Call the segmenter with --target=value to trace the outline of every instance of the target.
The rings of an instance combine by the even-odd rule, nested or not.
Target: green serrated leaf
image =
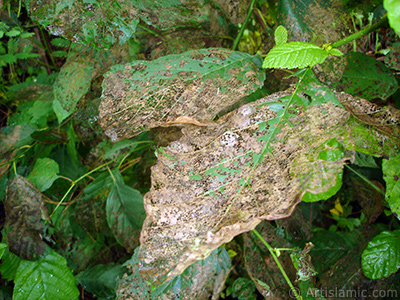
[[[28,181],[29,180],[42,192],[50,188],[54,181],[60,177],[56,174],[59,173],[59,167],[57,163],[53,160],[49,158],[39,158],[36,162],[32,171],[27,177]]]
[[[393,231],[385,231],[376,236],[368,243],[367,248],[363,252],[361,258],[361,263],[365,276],[372,279],[378,279],[387,277],[393,273],[397,272],[400,267],[400,230]]]
[[[79,293],[75,283],[75,279],[67,265],[66,260],[60,255],[53,251],[41,259],[36,261],[22,261],[16,273],[14,282],[15,284],[13,298],[15,300],[29,300],[46,299],[71,300],[78,299]]]
[[[59,50],[61,51],[56,51],[52,52],[52,55],[55,57],[66,57],[68,55],[67,51]]]
[[[27,38],[34,36],[34,33],[32,32],[23,32],[20,36],[20,38],[24,39]]]
[[[38,57],[41,56],[37,53],[20,52],[20,53],[15,54],[15,57],[18,59],[25,59]]]
[[[5,54],[6,55],[1,55],[0,58],[0,63],[4,64],[2,65],[4,66],[8,64],[12,64],[17,62],[17,59],[15,55]]]
[[[123,237],[129,236],[134,230],[140,230],[145,218],[145,211],[143,205],[143,198],[140,192],[125,184],[121,175],[117,169],[113,173],[114,184],[107,198],[106,209],[107,219],[109,226],[120,243],[124,245]]]
[[[328,55],[327,51],[315,45],[309,43],[299,42],[290,42],[275,46],[267,55],[263,63],[262,68],[273,68],[290,69],[310,67],[321,63],[325,60]]]
[[[11,37],[15,37],[21,34],[22,30],[20,28],[16,27],[13,28],[5,34],[7,35],[5,36]]]
[[[394,30],[400,37],[400,0],[384,0],[383,3],[384,8],[387,10],[388,18],[390,26],[394,29]]]
[[[397,155],[388,159],[384,159],[382,163],[382,170],[384,175],[384,179],[386,182],[386,199],[393,213],[395,213],[400,220],[400,152]]]
[[[283,44],[287,42],[288,34],[286,28],[280,25],[276,28],[274,36],[275,38],[275,42],[277,46],[281,44]]]

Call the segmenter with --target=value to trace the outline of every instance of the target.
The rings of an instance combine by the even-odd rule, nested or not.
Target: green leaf
[[[37,261],[22,261],[16,273],[14,282],[15,284],[13,298],[15,300],[29,300],[46,299],[69,300],[78,299],[79,293],[75,283],[75,279],[67,265],[66,260],[54,251]]]
[[[71,43],[69,40],[62,38],[55,38],[51,40],[51,44],[54,46],[59,47],[68,47],[72,44]],[[54,56],[54,51],[53,54]]]
[[[2,278],[9,280],[9,281],[14,280],[15,276],[20,264],[23,260],[13,253],[11,252],[6,248],[6,249],[3,255],[0,267],[0,270]]]
[[[288,34],[286,28],[280,25],[276,28],[274,36],[275,36],[275,42],[277,46],[281,44],[283,44],[287,42]]]
[[[4,64],[2,65],[5,66],[7,64],[12,64],[16,62],[17,60],[16,56],[14,55],[8,54],[4,54],[6,55],[1,55],[0,58],[0,63]]]
[[[375,161],[373,157],[373,156],[358,152],[356,152],[356,156],[355,159],[354,164],[360,167],[378,168],[378,166]]]
[[[336,180],[336,184],[328,189],[328,190],[322,193],[316,194],[310,192],[306,192],[302,198],[302,201],[307,202],[314,202],[322,200],[326,200],[328,199],[337,193],[340,189],[342,185],[343,174],[343,170],[337,174]],[[330,181],[330,179],[326,180],[322,180],[324,181],[322,182],[327,184],[325,185],[329,185]]]
[[[59,173],[59,167],[57,163],[53,160],[49,158],[39,158],[36,162],[32,171],[27,177],[28,181],[29,180],[42,192],[50,188],[54,181],[60,177],[56,174]]]
[[[367,248],[363,252],[361,258],[362,259],[361,263],[365,276],[372,279],[378,279],[390,276],[393,273],[397,272],[400,267],[400,230],[396,230],[394,231],[385,231],[376,236],[368,243]]]
[[[99,297],[109,299],[115,298],[115,291],[117,287],[117,280],[124,275],[123,274],[127,272],[127,269],[121,265],[103,265],[101,264],[86,270],[80,273],[76,277],[77,281],[82,285],[85,290]]]
[[[0,259],[2,258],[4,254],[6,249],[7,249],[7,244],[5,243],[0,243]]]
[[[25,59],[38,57],[41,56],[37,53],[30,53],[26,52],[23,52],[15,54],[15,57],[18,59]]]
[[[342,232],[336,232],[327,230],[323,230],[315,233],[311,240],[311,242],[316,246],[309,252],[312,258],[312,262],[316,270],[319,274],[323,273],[330,268],[339,260],[358,244],[357,237],[355,233]]]
[[[334,87],[339,90],[342,90],[354,96],[358,96],[369,100],[378,99],[386,99],[390,96],[395,93],[398,88],[398,84],[393,74],[383,63],[376,60],[363,53],[355,52],[350,52],[346,54],[348,62],[340,80]]]
[[[118,240],[118,242],[124,245],[124,238],[132,234],[132,231],[141,229],[145,216],[145,211],[143,205],[143,198],[140,192],[125,184],[121,175],[117,169],[113,173],[114,184],[107,198],[106,209],[107,219],[109,226]]]
[[[389,23],[396,33],[400,36],[400,0],[384,0],[383,3],[384,7],[387,11]]]
[[[397,155],[388,159],[384,159],[382,163],[382,170],[384,175],[384,179],[386,182],[386,199],[393,213],[400,219],[400,152]]]
[[[55,57],[66,57],[68,53],[66,52],[68,51],[64,51],[63,50],[59,51],[56,51],[52,52],[52,55]]]
[[[311,67],[324,61],[328,55],[327,51],[315,45],[309,43],[299,42],[290,42],[275,46],[267,55],[263,63],[262,68],[284,68],[289,69]]]
[[[89,89],[92,77],[92,73],[94,69],[94,62],[89,56],[87,59],[73,60],[75,59],[68,60],[66,64],[64,64],[54,85],[54,97],[53,108],[57,116],[57,118],[60,124],[66,118],[73,113],[77,103],[87,92]]]
[[[21,28],[16,27],[12,28],[8,33],[7,31],[6,36],[11,37],[15,37],[21,34],[22,30],[20,29]]]
[[[331,48],[333,49],[328,50],[328,54],[334,56],[342,56],[344,55],[343,52],[342,53],[339,49],[335,48]]]

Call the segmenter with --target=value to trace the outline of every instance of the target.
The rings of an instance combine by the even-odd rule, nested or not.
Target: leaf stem
[[[383,191],[375,185],[367,178],[348,165],[346,163],[345,167],[346,167],[362,179],[368,184],[376,190],[382,195],[385,196],[385,195],[384,191]]]
[[[376,23],[366,27],[358,32],[347,37],[334,43],[331,45],[333,48],[337,48],[355,40],[376,30],[377,29],[387,25],[388,21],[387,15],[384,15],[381,19],[381,20]]]
[[[246,28],[250,20],[250,17],[253,11],[253,10],[256,0],[252,0],[250,4],[249,8],[247,12],[246,18],[240,29],[240,30],[233,44],[232,49],[234,51],[235,51]]]
[[[262,237],[256,230],[256,229],[251,230],[267,248],[269,251],[274,260],[282,274],[290,288],[294,296],[295,296],[297,300],[301,300],[302,298],[297,292],[296,288],[293,285],[285,271],[279,261],[276,255],[274,250]]]

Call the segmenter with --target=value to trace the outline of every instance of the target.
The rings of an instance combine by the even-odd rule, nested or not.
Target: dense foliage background
[[[1,110],[0,151],[1,299],[255,299],[265,297],[276,299],[317,299],[332,298],[361,299],[365,292],[372,299],[394,299],[400,297],[400,140],[400,93],[399,89],[400,51],[400,1],[251,0],[171,1],[96,0],[16,1],[0,1],[0,88]],[[196,218],[184,215],[184,205],[157,203],[157,199],[180,198],[196,199],[201,207]],[[229,125],[250,126],[244,116],[257,112],[265,113],[247,133]],[[236,146],[235,150],[206,149],[203,140],[218,140],[223,135],[225,147]],[[215,224],[201,212],[211,207],[220,213]],[[189,135],[194,149],[174,152]],[[165,231],[183,220],[192,226],[186,230]],[[218,211],[212,204],[222,199],[233,199],[228,206]],[[203,221],[212,224],[203,231],[216,236],[209,242],[199,229]],[[278,203],[264,214],[260,212],[265,199]],[[234,178],[235,189],[230,190],[226,181]],[[253,178],[261,178],[261,186],[254,184]],[[175,252],[158,253],[176,247]],[[183,159],[184,151],[194,154]],[[225,227],[229,233],[219,235]]]

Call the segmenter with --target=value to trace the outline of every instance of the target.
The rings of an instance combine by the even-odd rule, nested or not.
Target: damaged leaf
[[[143,263],[142,270],[145,276],[170,272],[170,275],[178,274],[194,261],[205,256],[211,251],[240,233],[252,230],[262,219],[273,220],[289,216],[306,191],[317,194],[325,192],[336,185],[337,174],[341,172],[345,161],[352,158],[348,153],[334,161],[318,158],[320,151],[313,150],[319,147],[323,150],[327,141],[334,137],[339,141],[346,134],[344,125],[348,115],[328,102],[303,112],[299,106],[297,114],[290,118],[290,122],[281,128],[281,132],[272,143],[273,148],[255,168],[264,145],[263,138],[265,130],[258,127],[266,120],[276,118],[276,113],[269,107],[275,107],[286,94],[279,93],[263,98],[219,119],[213,128],[190,127],[182,129],[183,137],[158,152],[158,164],[152,168],[152,188],[144,198],[147,215],[141,237],[141,256]],[[193,177],[198,174],[202,177]]]
[[[384,179],[386,182],[386,186],[387,190],[386,195],[386,199],[389,205],[392,212],[396,214],[398,219],[400,218],[400,179],[399,181],[400,175],[400,152],[397,155],[388,159],[384,159],[382,165],[382,170],[384,174]]]
[[[16,175],[9,183],[8,187],[7,198],[5,202],[6,218],[6,226],[10,227],[7,236],[9,250],[22,258],[26,260],[35,260],[42,256],[45,252],[46,246],[41,237],[45,232],[47,227],[43,221],[50,221],[43,197],[39,190],[30,182],[22,176]]]
[[[346,94],[334,94],[341,104],[337,105],[331,102],[323,102],[317,97],[310,102],[316,104],[305,108],[297,103],[284,115],[290,94],[286,92],[273,94],[242,107],[206,127],[186,127],[182,129],[182,138],[158,150],[158,163],[152,169],[152,189],[143,197],[147,216],[142,230],[140,255],[142,275],[157,281],[162,275],[175,276],[196,260],[206,257],[210,252],[239,234],[251,230],[262,220],[275,220],[289,216],[301,199],[311,201],[328,198],[340,188],[344,163],[355,160],[353,150],[368,146],[365,140],[354,139],[358,129],[373,130],[373,124],[364,122],[345,110],[343,106],[355,112],[361,100]],[[376,154],[384,155],[385,151],[394,152],[399,144],[398,137],[387,136],[387,131],[383,130]],[[390,110],[385,108],[379,116],[375,116],[375,124],[387,123]],[[394,124],[389,127],[397,133],[399,126]],[[298,103],[304,104],[304,98],[297,96]],[[278,126],[280,130],[269,130],[274,126]],[[365,105],[364,109],[374,107]],[[270,145],[264,144],[267,139]]]
[[[114,141],[135,136],[144,130],[167,124],[179,123],[180,117],[192,118],[192,124],[207,123],[221,110],[221,105],[228,106],[254,91],[261,86],[265,78],[265,73],[261,68],[262,61],[260,57],[238,52],[221,49],[203,49],[187,52],[182,54],[165,56],[153,61],[137,61],[124,65],[115,66],[104,76],[102,101],[99,108],[100,123],[105,133]]]

